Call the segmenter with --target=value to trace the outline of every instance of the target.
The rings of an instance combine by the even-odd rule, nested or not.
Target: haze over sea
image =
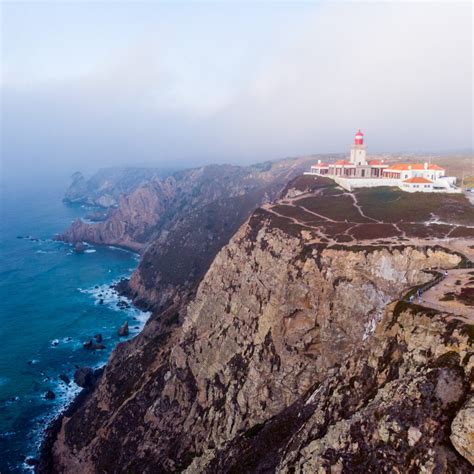
[[[117,329],[127,319],[131,328],[131,336],[139,331],[148,315],[134,308],[120,309],[117,305],[119,298],[109,287],[114,280],[130,274],[137,265],[138,256],[130,252],[109,247],[88,247],[84,253],[75,253],[70,246],[50,239],[53,235],[65,229],[73,219],[89,213],[91,209],[63,204],[62,199],[67,183],[67,179],[57,179],[45,185],[16,186],[11,182],[2,189],[0,257],[0,430],[0,472],[21,472],[27,469],[25,457],[36,455],[36,447],[46,423],[80,389],[72,382],[68,385],[58,378],[60,374],[66,374],[72,381],[75,368],[84,366],[97,367],[104,363],[114,346],[118,343]],[[89,352],[82,347],[82,343],[98,333],[102,333],[106,350]],[[46,400],[44,396],[48,389],[56,394],[55,400]]]

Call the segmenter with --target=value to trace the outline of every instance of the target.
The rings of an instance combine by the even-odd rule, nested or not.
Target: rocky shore
[[[77,412],[78,408],[84,404],[93,391],[100,379],[103,372],[103,368],[99,369],[87,371],[83,369],[78,369],[76,383],[83,388],[69,405],[48,425],[43,434],[38,459],[34,459],[35,472],[45,472],[43,473],[55,472],[55,466],[52,454],[52,448],[60,433],[61,426],[63,418],[68,418],[72,416]]]
[[[407,300],[410,288],[424,288],[433,276],[424,269],[447,269],[472,266],[474,242],[465,236],[450,240],[456,252],[445,247],[437,235],[419,235],[418,224],[424,223],[424,213],[444,212],[442,206],[431,210],[413,197],[403,222],[412,224],[403,235],[386,235],[386,224],[398,225],[387,210],[383,218],[373,214],[381,210],[365,196],[350,196],[324,182],[310,188],[299,180],[290,184],[279,201],[256,211],[216,256],[204,276],[168,295],[157,308],[139,336],[116,347],[97,385],[62,419],[44,448],[38,472],[92,472],[101,471],[164,472],[354,472],[381,471],[470,472],[473,357],[472,322],[452,311],[444,312],[418,301]],[[453,220],[466,218],[471,211],[461,202],[449,204]],[[372,218],[369,234],[355,241],[351,229]],[[340,225],[341,209],[352,216]],[[351,237],[345,242],[336,239],[340,233]]]

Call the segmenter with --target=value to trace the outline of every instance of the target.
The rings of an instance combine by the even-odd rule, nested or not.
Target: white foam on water
[[[32,432],[35,441],[31,447],[30,456],[36,456],[44,436],[46,430],[54,419],[64,411],[74,400],[82,389],[72,381],[69,385],[56,378],[52,380],[47,380],[48,384],[38,396],[45,403],[50,403],[51,407],[47,415],[38,417],[35,421],[35,427]],[[123,324],[123,321],[127,320],[129,324],[129,336],[119,339],[123,341],[131,338],[138,334],[143,328],[151,314],[150,312],[142,311],[135,307],[129,299],[120,295],[112,286],[119,282],[120,278],[109,284],[97,285],[91,288],[86,289],[78,288],[81,293],[88,294],[94,301],[94,305],[99,305],[101,300],[104,305],[118,313],[122,313],[122,317],[118,320],[118,324]],[[54,339],[51,343],[51,347],[57,347],[56,343],[72,343],[71,347],[82,346],[82,342],[64,337],[60,339]],[[56,398],[50,401],[44,400],[44,395],[48,387],[55,393]],[[103,359],[98,361],[92,368],[97,369],[103,367],[107,359],[105,356]],[[24,462],[21,468],[25,471],[34,471],[34,467],[28,465]],[[123,309],[117,304],[121,303]],[[67,375],[72,379],[71,374]],[[129,306],[124,307],[125,303]],[[114,340],[118,343],[118,339]]]
[[[94,249],[87,249],[83,252],[86,253],[94,253],[97,251]]]
[[[120,247],[115,246],[111,245],[108,245],[107,248],[111,250],[114,250],[129,253],[135,256],[139,256],[140,255],[131,250]]]
[[[118,293],[113,286],[121,280],[117,280],[112,283],[112,285],[106,284],[87,289],[77,288],[80,292],[91,295],[94,299],[94,304],[98,305],[102,304],[115,311],[122,313],[126,317],[122,319],[128,320],[130,333],[134,335],[141,331],[152,313],[140,310],[134,306],[130,299]]]
[[[45,387],[43,391],[38,394],[38,398],[47,403],[51,404],[51,408],[46,415],[40,416],[34,420],[34,427],[31,433],[35,441],[31,448],[29,456],[35,457],[41,445],[45,432],[55,418],[59,415],[70,405],[83,388],[77,386],[72,380],[69,385],[60,380],[55,380],[50,383],[49,388]],[[47,401],[43,398],[47,388],[53,391],[56,397],[55,400]],[[21,466],[25,470],[34,471],[34,468],[25,463]]]

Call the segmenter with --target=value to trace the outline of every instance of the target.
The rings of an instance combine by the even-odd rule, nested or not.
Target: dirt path
[[[470,273],[474,272],[474,269],[454,269],[447,271],[447,276],[437,284],[422,294],[420,303],[424,306],[433,308],[440,311],[462,316],[464,320],[472,324],[474,323],[474,307],[466,305],[456,299],[443,301],[447,293],[458,293],[464,287],[474,287],[474,283],[468,280],[474,276]],[[416,298],[414,302],[418,302]]]
[[[441,237],[408,237],[408,232],[402,229],[399,222],[386,222],[372,218],[366,215],[354,194],[347,192],[343,195],[350,195],[354,206],[361,217],[367,220],[367,223],[388,224],[393,225],[397,232],[396,236],[390,237],[367,239],[357,239],[350,233],[359,227],[363,227],[366,223],[351,222],[346,220],[334,219],[309,209],[300,203],[304,198],[316,197],[323,192],[324,188],[306,192],[278,202],[274,204],[270,203],[265,204],[262,208],[274,215],[289,222],[306,228],[322,238],[330,245],[350,242],[346,240],[342,241],[334,238],[337,233],[352,238],[351,245],[355,242],[373,245],[385,246],[398,245],[402,242],[409,240],[411,244],[425,246],[442,245],[465,255],[469,260],[474,260],[474,247],[470,238],[450,238],[451,234],[460,225],[435,221],[426,221],[424,225],[435,224],[446,224],[451,227]],[[321,220],[321,223],[311,224],[299,217],[285,215],[276,210],[275,206],[281,204],[293,207]],[[351,224],[344,230],[328,230],[323,227],[325,222],[333,224]],[[403,225],[415,225],[419,226],[422,222],[403,221]]]
[[[376,223],[382,224],[384,222],[375,219],[368,216],[363,212],[361,207],[357,200],[356,196],[352,193],[347,193],[352,199],[355,207],[356,207],[361,216]]]
[[[301,205],[298,205],[298,207],[306,212],[315,216],[323,219],[329,222],[338,223],[342,221],[337,221],[322,215],[312,211]]]
[[[407,238],[406,232],[401,230],[397,223],[392,223],[392,224],[399,233],[401,238]]]

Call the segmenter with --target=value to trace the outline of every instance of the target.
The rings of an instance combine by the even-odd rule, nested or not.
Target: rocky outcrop
[[[118,209],[113,212],[110,217],[103,222],[88,224],[77,218],[68,230],[56,238],[72,243],[84,241],[99,244],[119,245],[134,250],[141,250],[146,242],[146,235],[158,222],[167,208],[169,202],[175,195],[174,179],[170,178],[164,181],[153,181],[140,187],[128,195],[121,195],[118,199]]]
[[[128,321],[126,321],[118,330],[117,332],[119,337],[128,336],[129,332],[129,330]]]
[[[472,465],[462,457],[450,442],[450,424],[453,419],[463,418],[463,403],[471,392],[470,379],[473,350],[466,323],[456,319],[413,305],[401,306],[399,302],[388,307],[374,335],[333,369],[322,383],[314,385],[305,396],[273,418],[236,437],[221,449],[213,450],[194,460],[187,472],[349,472],[353,473],[372,472],[472,472]],[[464,447],[466,438],[464,429],[461,438]]]
[[[474,467],[474,397],[471,395],[459,412],[458,412],[451,425],[451,434],[450,439],[456,450],[470,462]]]
[[[163,177],[163,173],[155,168],[116,167],[112,167],[100,170],[87,180],[80,172],[75,172],[71,177],[71,183],[65,194],[64,201],[71,203],[78,203],[93,206],[98,206],[106,208],[115,207],[119,204],[119,197],[123,194],[128,195],[142,185],[151,181],[156,178]]]
[[[217,253],[228,241],[256,207],[275,198],[289,179],[301,173],[315,158],[305,157],[247,167],[224,165],[213,165],[175,173],[165,179],[154,179],[138,187],[132,193],[120,196],[118,208],[110,213],[106,221],[90,224],[77,219],[68,230],[57,238],[69,242],[88,242],[121,246],[144,253],[139,268],[132,277],[129,293],[138,305],[150,307],[162,307],[190,291],[202,277]]]
[[[81,172],[76,172],[71,175],[71,183],[68,189],[65,194],[64,201],[73,203],[82,201],[86,198],[88,190],[87,181]]]
[[[431,267],[451,268],[463,262],[463,256],[438,246],[439,242],[427,241],[349,245],[331,243],[294,221],[289,222],[269,210],[258,210],[216,257],[197,289],[170,299],[164,310],[155,313],[140,335],[116,348],[97,386],[71,416],[64,418],[50,452],[56,472],[111,472],[118,466],[122,472],[347,472],[415,471],[438,472],[469,472],[470,464],[449,441],[450,427],[469,396],[472,365],[472,330],[465,321],[401,300],[408,288],[428,282],[433,276],[422,270]]]

